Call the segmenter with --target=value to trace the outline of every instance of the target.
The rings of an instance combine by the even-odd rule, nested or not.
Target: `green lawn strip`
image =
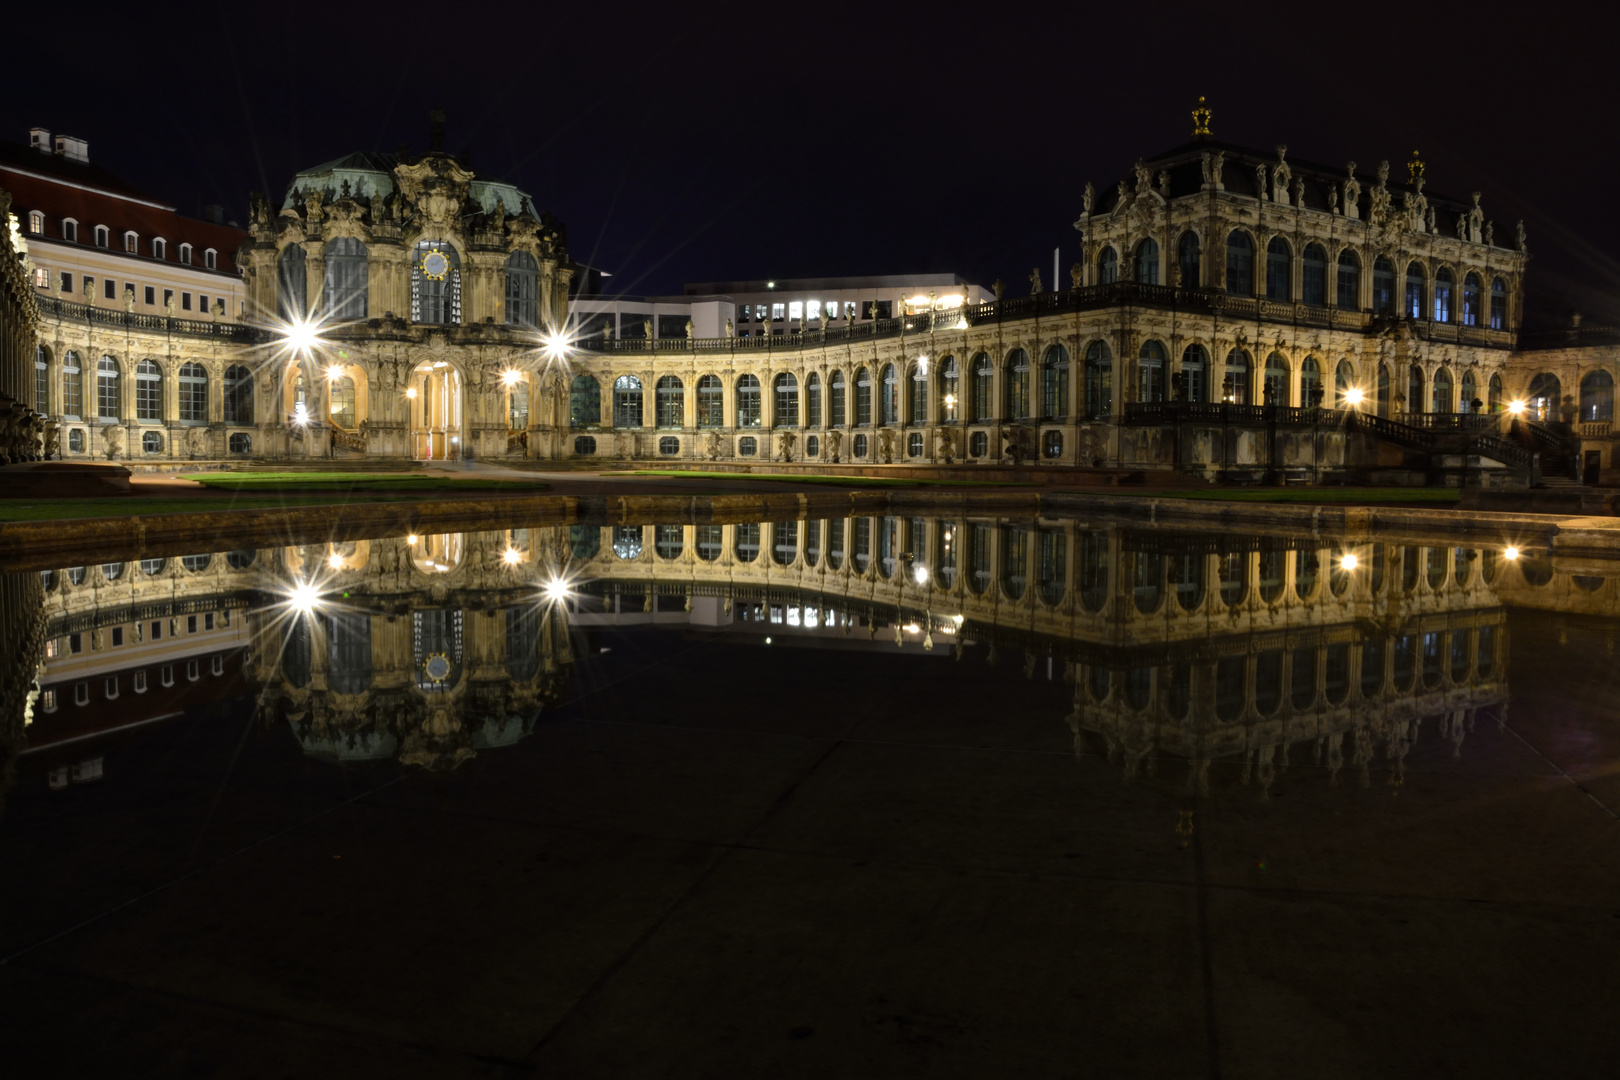
[[[1445,505],[1455,504],[1461,497],[1461,490],[1446,488],[1337,488],[1305,487],[1301,488],[1224,488],[1153,492],[1152,496],[1202,500],[1291,503],[1420,504]],[[1126,495],[1134,493],[1118,489],[1106,493]]]
[[[231,499],[200,497],[164,498],[111,496],[92,499],[0,499],[0,521],[30,521],[145,516],[162,514],[213,513],[252,509],[277,509],[336,504],[418,502],[421,497],[379,496],[373,498],[345,496],[334,494],[248,497]]]
[[[384,474],[271,473],[243,475],[221,474],[190,477],[202,485],[219,490],[240,491],[281,491],[339,489],[355,491],[434,490],[494,490],[543,491],[550,486],[542,482],[521,478],[418,476],[392,476]]]
[[[1031,485],[1014,482],[820,475],[814,474],[762,474],[698,471],[656,470],[601,472],[602,477],[659,477],[685,479],[761,481],[842,486],[873,487],[957,486],[962,487],[1019,487]]]

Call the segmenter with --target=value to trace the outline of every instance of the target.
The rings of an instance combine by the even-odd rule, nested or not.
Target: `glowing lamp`
[[[1346,391],[1345,397],[1346,403],[1353,407],[1361,405],[1365,399],[1365,392],[1357,388],[1351,388]]]
[[[295,352],[306,352],[314,348],[319,341],[315,323],[304,319],[294,319],[284,332],[283,339],[287,348]]]
[[[326,375],[329,380],[335,380],[342,376],[342,371],[340,367],[336,366],[329,366],[326,370]]]
[[[922,566],[916,566],[913,571],[913,576],[916,584],[923,585],[927,583],[929,575],[927,568]]]
[[[1522,400],[1514,400],[1509,403],[1508,409],[1511,414],[1518,415],[1524,413],[1526,409],[1526,402]]]
[[[414,400],[417,396],[417,391],[415,387],[411,387],[406,390],[406,398]]]
[[[413,546],[418,542],[418,535],[412,534],[407,537],[407,544]]]
[[[1520,549],[1514,546],[1508,546],[1503,551],[1503,558],[1508,561],[1516,561],[1520,556]]]
[[[292,590],[289,602],[294,609],[302,614],[308,615],[312,612],[319,602],[320,597],[318,592],[310,582],[298,582]]]
[[[566,583],[560,579],[553,579],[545,584],[543,591],[546,598],[553,603],[560,602],[567,598],[569,593]]]
[[[1347,571],[1354,571],[1359,565],[1359,557],[1353,553],[1345,553],[1340,560],[1341,568]]]

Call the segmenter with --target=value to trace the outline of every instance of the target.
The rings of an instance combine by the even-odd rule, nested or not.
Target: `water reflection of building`
[[[285,718],[309,754],[343,760],[390,758],[434,768],[455,767],[483,749],[511,745],[530,732],[541,710],[559,700],[573,657],[565,620],[538,599],[535,560],[545,552],[530,550],[530,530],[506,530],[284,548],[260,553],[270,583],[318,580],[330,601],[308,615],[274,605],[260,609],[257,630],[267,647],[258,652],[254,679],[262,687],[259,708],[267,722]]]

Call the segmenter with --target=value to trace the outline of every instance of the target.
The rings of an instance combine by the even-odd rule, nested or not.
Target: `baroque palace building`
[[[60,455],[130,461],[339,458],[403,461],[471,457],[499,461],[786,461],[833,465],[997,463],[1173,469],[1207,477],[1522,483],[1579,466],[1590,480],[1610,470],[1615,349],[1561,340],[1555,355],[1520,339],[1528,251],[1522,226],[1497,229],[1476,194],[1457,200],[1426,190],[1422,164],[1328,167],[1216,141],[1200,107],[1191,142],[1137,163],[1128,177],[1101,191],[1086,184],[1078,228],[1084,254],[1060,292],[1031,271],[1028,294],[984,300],[966,286],[839,320],[801,320],[798,333],[741,335],[741,327],[634,338],[570,316],[569,294],[577,275],[561,226],[514,186],[475,173],[436,147],[420,157],[359,152],[296,174],[278,206],[256,197],[247,236],[231,260],[241,271],[245,322],[160,316],[53,300],[41,332],[37,409],[61,432],[50,445]]]

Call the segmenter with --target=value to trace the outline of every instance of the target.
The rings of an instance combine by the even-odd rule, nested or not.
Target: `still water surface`
[[[1613,1056],[1620,938],[1620,746],[1613,703],[1620,565],[1574,564],[1438,539],[1213,535],[1116,522],[879,516],[832,520],[515,528],[153,558],[5,578],[19,692],[11,694],[6,803],[0,823],[0,987],[24,1062],[198,1075],[505,1075],[1299,1075],[1526,1075],[1557,1067],[1581,1076]]]

